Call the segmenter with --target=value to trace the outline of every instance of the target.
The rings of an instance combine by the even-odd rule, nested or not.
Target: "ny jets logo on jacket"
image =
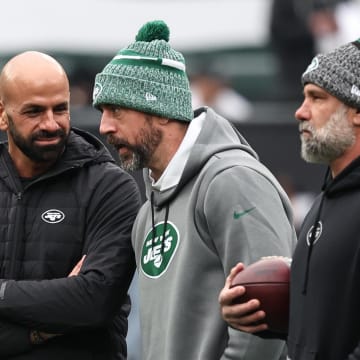
[[[323,227],[323,225],[321,221],[318,221],[314,229],[314,225],[309,229],[307,234],[306,239],[308,246],[310,246],[311,240],[313,241],[313,245],[318,241],[322,233]],[[314,230],[314,236],[312,234]],[[312,238],[312,237],[313,236],[313,239]]]
[[[64,220],[65,216],[65,215],[62,211],[55,209],[51,209],[46,211],[41,215],[42,220],[48,223],[53,224],[58,223]]]
[[[151,278],[156,278],[161,276],[166,271],[172,260],[179,244],[179,233],[176,227],[170,222],[166,222],[166,229],[164,229],[164,222],[156,224],[155,228],[150,230],[146,236],[143,246],[141,256],[141,269],[145,275]]]

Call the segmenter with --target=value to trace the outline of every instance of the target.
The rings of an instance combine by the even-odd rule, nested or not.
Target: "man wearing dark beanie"
[[[360,359],[360,244],[359,240],[360,224],[357,215],[360,210],[360,39],[337,48],[328,54],[321,54],[315,57],[302,76],[302,81],[304,88],[304,101],[294,115],[298,121],[302,145],[301,150],[302,157],[309,162],[324,163],[329,166],[322,190],[305,219],[300,232],[298,243],[293,258],[291,272],[289,332],[287,338],[289,360],[353,360]],[[229,283],[237,271],[236,266],[232,271],[220,296],[223,316],[233,327],[243,331],[263,335],[267,327],[264,313],[257,301],[239,306],[235,309],[231,304],[232,299],[237,296],[235,290],[229,289]]]
[[[143,360],[208,360],[231,359],[254,360],[278,360],[283,352],[285,342],[280,340],[266,340],[234,330],[220,316],[218,295],[231,268],[239,261],[249,264],[265,256],[277,255],[291,257],[296,242],[290,203],[284,191],[271,173],[259,161],[256,154],[239,132],[229,122],[209,108],[200,108],[193,112],[191,105],[191,94],[183,55],[169,46],[169,29],[163,21],[154,21],[143,25],[134,42],[119,52],[96,77],[94,89],[94,106],[102,111],[100,131],[117,150],[122,168],[129,170],[144,169],[147,200],[138,214],[132,233],[132,239],[139,275],[140,315]]]

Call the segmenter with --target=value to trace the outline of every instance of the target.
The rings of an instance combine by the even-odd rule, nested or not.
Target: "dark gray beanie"
[[[302,76],[302,84],[312,83],[322,88],[349,106],[360,109],[360,39],[344,45],[326,54],[320,54],[315,57]]]
[[[162,20],[146,23],[139,31],[134,42],[127,47],[119,51],[100,73],[96,75],[93,96],[93,106],[98,107],[102,104],[112,104],[172,119],[184,121],[191,121],[193,117],[191,94],[188,77],[185,71],[185,61],[183,55],[171,47],[168,42],[169,38],[169,28]]]

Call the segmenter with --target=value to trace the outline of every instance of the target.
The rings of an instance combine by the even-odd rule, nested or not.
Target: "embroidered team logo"
[[[318,241],[322,233],[323,227],[322,223],[320,220],[316,225],[314,237],[313,245]],[[310,242],[312,235],[313,230],[314,228],[314,224],[309,230],[307,234],[306,239],[308,246],[310,246]]]
[[[164,231],[164,222],[156,224],[154,231],[155,235],[153,240],[153,230],[150,230],[146,236],[143,246],[141,256],[141,269],[145,275],[151,278],[156,278],[161,276],[166,271],[172,260],[178,247],[179,241],[179,233],[176,227],[171,222],[167,222],[165,232]]]
[[[102,87],[100,83],[95,83],[95,84],[93,92],[93,101],[95,101],[102,91],[103,88]]]
[[[61,211],[56,209],[52,209],[44,212],[41,216],[42,220],[50,224],[60,223],[60,222],[64,220],[65,216],[65,214]]]
[[[354,84],[351,89],[351,94],[356,95],[354,96],[360,97],[360,89]]]
[[[319,64],[319,61],[317,57],[315,57],[310,64],[305,71],[303,75],[304,75],[318,68]]]

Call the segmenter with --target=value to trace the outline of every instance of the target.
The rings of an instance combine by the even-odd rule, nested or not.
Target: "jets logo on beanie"
[[[162,20],[145,23],[139,31],[133,43],[118,52],[115,56],[96,77],[93,95],[93,106],[98,107],[103,104],[112,104],[163,117],[185,121],[191,121],[193,117],[189,81],[185,69],[185,61],[183,55],[171,48],[168,42],[170,32],[168,27]]]
[[[317,85],[325,90],[349,106],[360,109],[360,38],[358,40],[344,45],[326,54],[320,54],[315,57],[302,76],[302,81],[303,85],[310,83]]]

